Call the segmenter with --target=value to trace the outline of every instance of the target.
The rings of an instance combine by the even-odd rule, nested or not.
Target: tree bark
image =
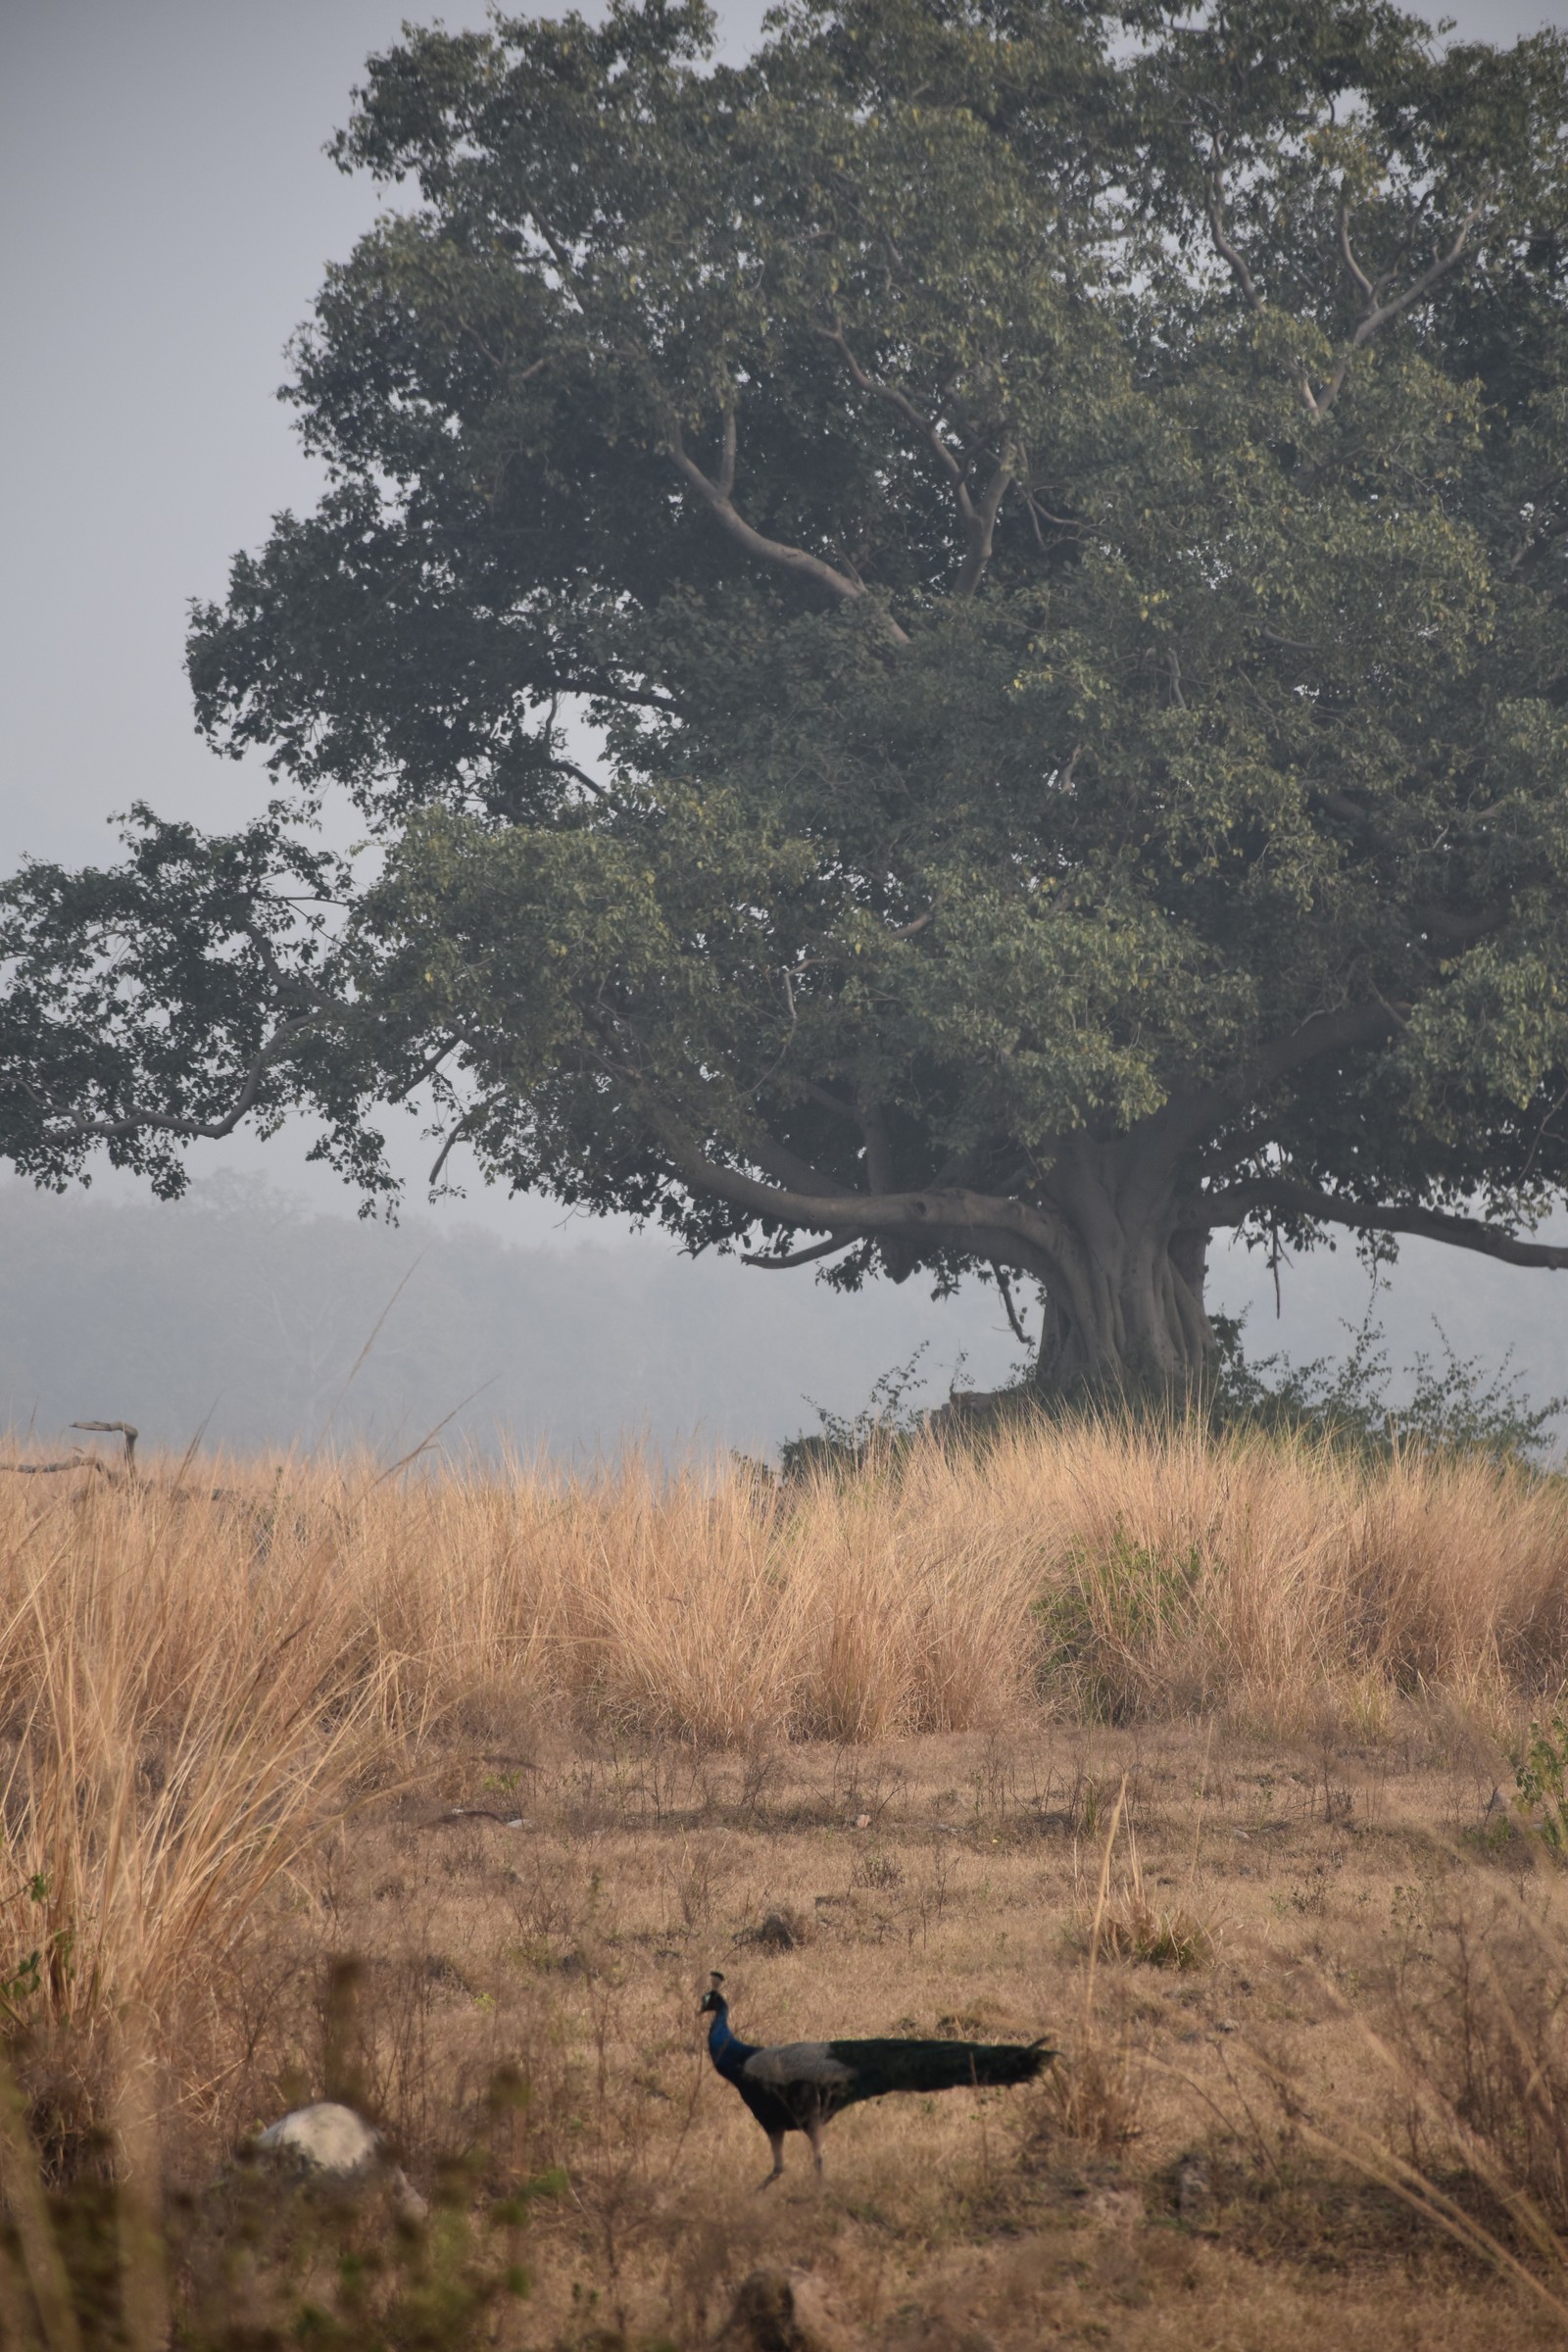
[[[909,1192],[843,1190],[770,1138],[749,1145],[753,1164],[767,1168],[770,1182],[708,1155],[657,1098],[643,1098],[649,1121],[677,1173],[691,1187],[784,1227],[827,1234],[826,1247],[768,1251],[759,1262],[804,1264],[857,1240],[873,1243],[891,1279],[903,1281],[942,1250],[956,1250],[1040,1282],[1048,1302],[1035,1381],[1043,1389],[1090,1387],[1124,1392],[1184,1393],[1199,1385],[1210,1365],[1216,1343],[1202,1302],[1207,1233],[1178,1190],[1189,1145],[1168,1120],[1151,1121],[1141,1134],[1108,1144],[1079,1134],[1054,1161],[1037,1194],[991,1194],[949,1183]]]
[[[1044,1326],[1033,1379],[1043,1392],[1087,1387],[1129,1393],[1183,1394],[1200,1385],[1212,1364],[1216,1341],[1204,1306],[1207,1233],[1177,1218],[1173,1186],[1152,1176],[1144,1161],[1084,1147],[1052,1175],[1051,1195],[1070,1237],[1058,1269],[1047,1278]]]

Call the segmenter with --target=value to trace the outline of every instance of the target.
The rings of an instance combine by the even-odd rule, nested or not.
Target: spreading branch
[[[1392,321],[1419,303],[1458,267],[1468,250],[1471,233],[1485,210],[1485,199],[1478,197],[1465,213],[1447,246],[1435,252],[1429,265],[1398,293],[1389,295],[1393,271],[1373,280],[1357,258],[1350,237],[1351,207],[1343,200],[1337,216],[1337,238],[1342,259],[1365,305],[1328,376],[1315,386],[1309,369],[1302,364],[1297,384],[1308,414],[1321,418],[1338,400],[1353,356]],[[1205,209],[1212,245],[1253,315],[1263,314],[1267,302],[1246,260],[1230,234],[1226,215],[1225,149],[1219,134],[1212,136],[1205,168]]]
[[[639,1088],[644,1114],[676,1173],[698,1193],[721,1200],[758,1217],[858,1239],[919,1236],[926,1249],[959,1248],[987,1257],[1003,1253],[1030,1273],[1058,1273],[1071,1260],[1074,1245],[1066,1225],[1052,1211],[1024,1200],[954,1188],[876,1194],[800,1191],[787,1183],[767,1183],[709,1156],[664,1105]]]
[[[162,1133],[189,1140],[220,1140],[232,1134],[259,1100],[268,1069],[283,1051],[322,1016],[320,1008],[280,1021],[242,1075],[238,1089],[227,1110],[215,1119],[203,1120],[138,1102],[117,1116],[59,1116],[56,1123],[44,1127],[42,1141],[53,1148],[93,1141],[110,1141],[140,1133]],[[35,1088],[25,1090],[37,1100],[42,1100]]]
[[[1351,358],[1386,325],[1418,303],[1459,265],[1468,247],[1470,233],[1485,208],[1480,198],[1468,210],[1447,249],[1435,254],[1431,264],[1401,293],[1385,300],[1383,290],[1390,281],[1387,276],[1374,284],[1355,262],[1348,241],[1348,208],[1342,208],[1342,245],[1356,282],[1366,293],[1367,305],[1323,388],[1315,394],[1303,369],[1302,385],[1308,408],[1316,415],[1325,414],[1341,392]]]
[[[1182,1153],[1271,1085],[1322,1055],[1382,1044],[1399,1031],[1408,1009],[1380,1000],[1315,1014],[1249,1059],[1230,1079],[1204,1088],[1194,1096],[1174,1101],[1154,1117],[1150,1126],[1162,1134],[1169,1152]]]
[[[1529,1242],[1480,1219],[1408,1205],[1364,1202],[1284,1179],[1270,1179],[1216,1195],[1200,1196],[1189,1204],[1184,1221],[1195,1225],[1235,1227],[1261,1213],[1367,1231],[1429,1239],[1471,1250],[1507,1264],[1545,1270],[1568,1270],[1568,1247]]]
[[[864,600],[869,594],[864,582],[806,550],[766,537],[744,518],[733,503],[736,443],[735,414],[732,408],[726,414],[720,474],[715,481],[687,453],[678,421],[671,428],[666,452],[686,482],[730,538],[750,556],[792,578],[811,583],[841,603]],[[908,644],[907,635],[889,613],[887,626],[900,644]]]

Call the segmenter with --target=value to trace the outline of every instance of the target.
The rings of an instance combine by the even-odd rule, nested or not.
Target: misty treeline
[[[721,1263],[684,1260],[663,1243],[566,1226],[553,1246],[516,1247],[485,1225],[412,1220],[396,1228],[320,1210],[256,1176],[231,1172],[199,1180],[179,1204],[101,1190],[54,1197],[15,1180],[0,1186],[0,1428],[54,1454],[79,1443],[68,1426],[79,1417],[129,1418],[149,1448],[183,1448],[200,1431],[205,1446],[242,1451],[369,1445],[389,1459],[438,1428],[442,1449],[571,1455],[647,1440],[661,1454],[725,1445],[763,1458],[827,1416],[861,1415],[891,1375],[911,1409],[941,1401],[953,1378],[983,1388],[1005,1378],[1020,1358],[992,1294],[972,1285],[936,1309],[914,1284],[841,1300],[811,1283],[742,1286]],[[1418,1246],[1373,1302],[1366,1271],[1348,1250],[1282,1269],[1283,1319],[1276,1320],[1271,1273],[1262,1253],[1232,1252],[1216,1271],[1215,1291],[1275,1389],[1290,1377],[1281,1363],[1350,1357],[1370,1305],[1389,1359],[1388,1396],[1404,1401],[1415,1355],[1479,1357],[1491,1379],[1506,1355],[1533,1402],[1568,1390],[1568,1348],[1551,1284]]]
[[[440,1429],[442,1446],[567,1452],[647,1439],[663,1453],[705,1441],[761,1451],[815,1419],[807,1393],[843,1411],[859,1408],[879,1373],[932,1336],[921,1369],[939,1397],[960,1352],[982,1380],[1004,1376],[1014,1350],[992,1298],[974,1293],[935,1316],[922,1296],[885,1292],[849,1309],[806,1284],[741,1295],[730,1271],[578,1225],[555,1247],[516,1248],[478,1224],[444,1230],[418,1218],[394,1228],[318,1212],[260,1179],[230,1174],[199,1181],[178,1205],[124,1196],[40,1194],[17,1181],[0,1186],[0,1429],[34,1434],[56,1452],[78,1415],[126,1416],[151,1446],[181,1448],[201,1430],[205,1445],[241,1450],[366,1444],[391,1455]]]

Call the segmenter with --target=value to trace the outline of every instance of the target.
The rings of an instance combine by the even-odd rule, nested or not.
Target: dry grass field
[[[462,2225],[526,2260],[533,2290],[457,2326],[375,2319],[375,2290],[335,2343],[968,2347],[1522,2347],[1568,2337],[1568,1874],[1494,1792],[1513,1788],[1507,1751],[1568,1682],[1568,1487],[1471,1459],[1362,1461],[1307,1443],[1082,1425],[790,1488],[721,1465],[662,1479],[635,1464],[578,1478],[293,1466],[0,1481],[1,2024],[43,2180],[61,2209],[105,2172],[165,2212],[170,2286],[194,2343],[293,2340],[301,2302],[347,2291],[253,2249],[241,2276],[212,2255],[220,2167],[251,2128],[309,2098],[351,2097],[387,2128],[415,2183],[437,2199],[421,2278]],[[795,2138],[785,2180],[760,2197],[766,2141],[703,2055],[696,2002],[718,1967],[749,2039],[885,2034],[1054,2038],[1062,2056],[1038,2087],[873,2102],[833,2125],[820,2185]],[[20,2221],[0,2261],[0,2343],[30,2277],[21,2130],[0,2118],[0,2180]],[[88,2342],[152,2345],[164,2323],[122,2226],[123,2313]],[[794,2328],[733,2321],[736,2291],[760,2270],[802,2275]],[[547,2178],[524,2225],[509,2189]]]

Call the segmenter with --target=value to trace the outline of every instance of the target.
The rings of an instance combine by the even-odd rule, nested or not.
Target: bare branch
[[[1348,199],[1341,202],[1337,219],[1338,244],[1348,270],[1365,300],[1365,309],[1325,383],[1315,388],[1308,369],[1302,366],[1298,385],[1305,408],[1316,417],[1325,415],[1342,392],[1351,359],[1381,329],[1424,298],[1459,264],[1467,249],[1471,231],[1485,209],[1480,197],[1465,214],[1449,245],[1398,294],[1385,300],[1389,276],[1374,281],[1356,258],[1349,236],[1350,207]],[[1265,310],[1264,298],[1242,253],[1228,234],[1225,213],[1224,150],[1217,133],[1212,137],[1205,172],[1206,211],[1212,243],[1254,316]]]
[[[1008,451],[1004,456],[981,496],[978,507],[973,508],[968,556],[958,583],[958,594],[967,597],[975,595],[992,556],[996,523],[1004,498],[1014,477],[1014,461]]]
[[[550,763],[553,770],[567,776],[580,785],[602,804],[615,805],[615,795],[595,779],[577,763],[552,755]]]
[[[1303,377],[1303,389],[1314,414],[1324,415],[1340,395],[1352,356],[1388,323],[1416,304],[1458,265],[1467,247],[1470,232],[1484,208],[1479,200],[1468,210],[1447,251],[1436,255],[1430,266],[1399,294],[1387,302],[1351,259],[1350,266],[1368,294],[1368,305],[1324,387],[1314,394]],[[1348,215],[1342,210],[1342,221],[1347,222],[1341,243],[1348,259]]]
[[[466,335],[488,364],[499,372],[505,369],[505,361],[493,349],[469,319],[460,317],[458,323],[461,331]],[[523,384],[536,378],[546,368],[550,355],[546,353],[513,377],[514,384]]]
[[[458,1119],[445,1139],[428,1174],[427,1184],[432,1190],[440,1177],[449,1154],[466,1131],[476,1114],[477,1105],[467,1110]]]
[[[897,410],[925,441],[961,499],[966,499],[965,470],[949,447],[935,423],[921,414],[901,390],[871,377],[858,362],[849,346],[843,330],[840,326],[832,329],[817,328],[818,335],[839,351],[858,389],[883,399]]]
[[[113,1480],[120,1475],[95,1456],[84,1451],[76,1451],[70,1457],[61,1460],[39,1463],[0,1463],[0,1471],[17,1475],[49,1475],[79,1470],[91,1471]]]
[[[70,1424],[72,1428],[85,1432],[121,1434],[124,1440],[124,1461],[127,1472],[133,1473],[135,1448],[140,1429],[123,1420],[77,1420]]]
[[[1390,320],[1399,316],[1421,299],[1457,266],[1466,251],[1471,230],[1484,209],[1479,199],[1467,212],[1447,251],[1436,256],[1430,266],[1400,294],[1390,301],[1375,300],[1356,327],[1351,339],[1352,349],[1361,347]]]
[[[1229,236],[1225,222],[1224,151],[1216,134],[1211,144],[1209,161],[1205,175],[1207,191],[1206,211],[1214,249],[1226,265],[1249,306],[1256,314],[1264,310],[1264,300],[1244,258]]]
[[[83,1432],[121,1434],[124,1440],[124,1469],[118,1471],[93,1454],[77,1447],[69,1458],[39,1463],[0,1463],[0,1470],[17,1475],[51,1475],[81,1470],[93,1472],[115,1482],[135,1479],[134,1451],[139,1433],[138,1427],[122,1420],[77,1420],[69,1425]]]
[[[1376,304],[1377,294],[1373,282],[1355,259],[1349,236],[1350,208],[1348,202],[1343,202],[1338,217],[1339,241],[1346,264],[1354,281],[1372,304]]]

